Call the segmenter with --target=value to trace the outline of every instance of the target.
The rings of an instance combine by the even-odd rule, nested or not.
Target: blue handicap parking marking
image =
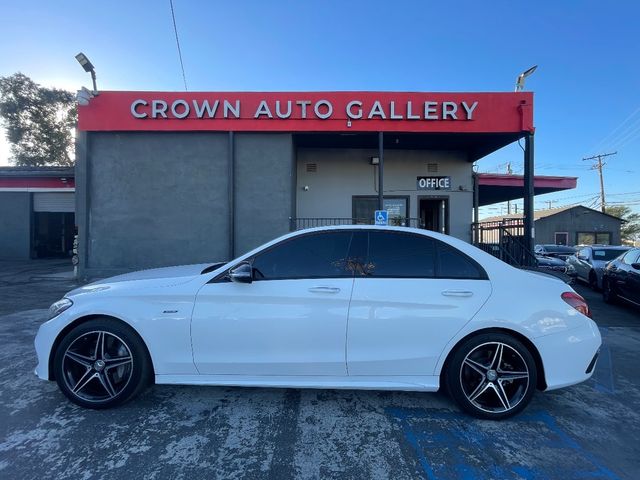
[[[425,479],[455,479],[470,480],[490,478],[501,479],[528,480],[585,478],[618,479],[596,456],[583,448],[559,426],[553,417],[545,412],[535,412],[522,414],[511,420],[500,422],[476,420],[455,412],[404,408],[387,408],[386,413],[400,425],[405,439],[415,453]]]

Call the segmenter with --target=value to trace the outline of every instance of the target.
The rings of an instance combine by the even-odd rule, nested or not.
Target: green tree
[[[75,95],[65,90],[42,87],[22,73],[16,73],[10,76],[0,77],[0,118],[6,130],[6,136],[11,146],[11,162],[19,166],[74,165],[74,138],[73,133],[77,118]]]
[[[623,223],[621,229],[621,234],[622,240],[624,240],[632,242],[640,237],[640,213],[633,212],[630,207],[624,205],[610,206],[606,207],[606,213],[622,219],[627,223]]]

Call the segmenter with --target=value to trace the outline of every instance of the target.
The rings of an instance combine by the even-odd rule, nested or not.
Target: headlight
[[[69,298],[64,298],[56,302],[51,305],[48,312],[48,320],[52,319],[60,314],[65,311],[73,305],[73,303]]]

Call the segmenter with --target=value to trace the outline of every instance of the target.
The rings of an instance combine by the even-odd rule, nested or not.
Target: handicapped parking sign
[[[374,216],[375,225],[388,225],[388,211],[386,210],[376,210]]]

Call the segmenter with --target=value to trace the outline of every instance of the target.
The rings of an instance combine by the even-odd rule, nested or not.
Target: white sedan
[[[516,414],[528,404],[535,390],[551,390],[585,381],[592,375],[602,339],[584,300],[562,281],[546,275],[516,269],[462,241],[433,232],[401,227],[344,226],[303,230],[280,237],[228,263],[182,266],[142,271],[114,277],[73,290],[51,306],[48,320],[41,326],[34,342],[39,362],[35,373],[42,379],[56,381],[64,394],[74,403],[88,408],[106,408],[124,403],[150,384],[222,385],[301,388],[381,389],[434,392],[444,387],[464,410],[481,418],[500,419]]]

